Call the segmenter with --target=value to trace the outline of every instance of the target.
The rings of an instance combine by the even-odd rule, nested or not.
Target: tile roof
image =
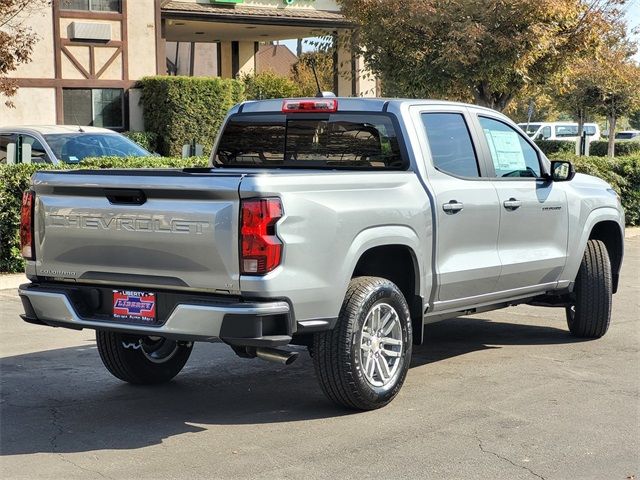
[[[285,24],[290,23],[318,24],[348,27],[350,24],[341,13],[322,10],[294,8],[254,7],[240,5],[226,6],[176,1],[170,1],[162,5],[162,13],[172,16],[186,16],[203,20],[208,17],[220,21],[238,22],[243,21],[258,23],[272,23]]]

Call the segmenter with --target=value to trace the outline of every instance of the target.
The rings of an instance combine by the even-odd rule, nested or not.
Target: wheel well
[[[593,228],[590,234],[589,239],[601,240],[605,245],[611,262],[613,286],[613,294],[618,290],[619,275],[623,253],[623,244],[622,233],[617,223],[613,221],[604,221],[596,224]]]
[[[420,295],[419,270],[416,256],[412,249],[403,245],[386,245],[369,249],[361,256],[354,270],[352,277],[365,276],[372,276],[384,278],[393,282],[403,294],[408,304],[412,321],[414,344],[422,344],[423,322],[423,301]]]

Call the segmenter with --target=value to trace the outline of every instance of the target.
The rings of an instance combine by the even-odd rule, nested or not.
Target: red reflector
[[[274,198],[265,198],[263,199],[255,199],[243,200],[241,204],[241,254],[240,265],[242,274],[265,274],[275,269],[280,263],[283,245],[276,235],[275,225],[282,216],[282,205],[280,199]]]
[[[326,112],[332,113],[338,110],[338,100],[334,98],[332,99],[297,100],[283,100],[282,112],[286,113],[303,113]]]
[[[33,212],[35,201],[35,193],[32,191],[26,191],[23,195],[21,210],[20,235],[21,249],[22,256],[26,259],[31,260],[34,259],[33,236]]]

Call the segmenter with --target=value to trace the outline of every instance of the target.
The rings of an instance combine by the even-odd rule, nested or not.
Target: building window
[[[121,12],[121,0],[61,0],[60,7],[63,10],[72,10],[108,12]]]
[[[68,125],[81,125],[120,129],[124,129],[124,93],[122,89],[63,89],[63,100],[64,122]]]

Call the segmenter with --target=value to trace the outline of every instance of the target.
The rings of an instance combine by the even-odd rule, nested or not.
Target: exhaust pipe
[[[256,348],[255,353],[257,357],[263,360],[271,362],[278,363],[284,365],[290,365],[298,358],[299,354],[298,352],[293,352],[275,349],[273,348]]]

